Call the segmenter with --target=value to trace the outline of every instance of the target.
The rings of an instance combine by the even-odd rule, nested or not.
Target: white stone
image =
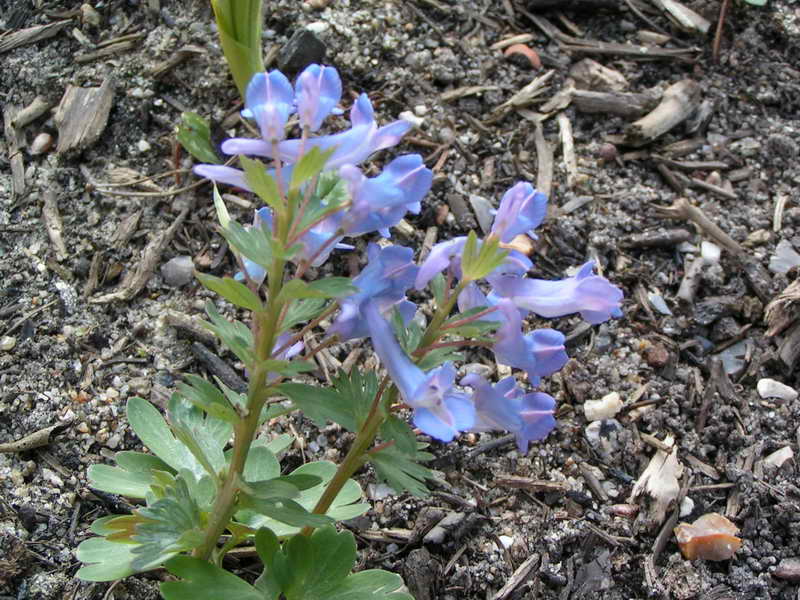
[[[152,148],[151,147],[150,143],[143,139],[137,143],[137,147],[139,151],[139,152],[144,153],[150,150]]]
[[[762,398],[775,398],[787,401],[795,400],[798,396],[798,392],[793,388],[776,380],[768,378],[765,378],[758,381],[757,386],[757,391]]]
[[[686,496],[681,503],[680,510],[680,517],[685,517],[692,513],[694,509],[695,503],[690,497]]]
[[[403,120],[412,124],[415,128],[419,129],[424,123],[425,119],[422,117],[417,115],[410,111],[404,111],[398,116]]]
[[[584,413],[588,421],[595,421],[608,419],[616,415],[621,409],[623,405],[620,395],[616,392],[612,392],[598,400],[589,400],[584,403]]]
[[[702,257],[707,264],[715,264],[719,262],[721,254],[721,248],[713,243],[704,240],[701,244],[701,253]]]
[[[788,460],[792,459],[794,455],[792,448],[790,446],[786,446],[772,453],[764,459],[764,463],[779,468]]]
[[[502,535],[497,537],[504,548],[506,549],[510,548],[514,541],[514,538],[510,536]]]
[[[3,336],[0,340],[0,350],[7,352],[11,350],[15,347],[16,343],[16,338],[9,336]]]

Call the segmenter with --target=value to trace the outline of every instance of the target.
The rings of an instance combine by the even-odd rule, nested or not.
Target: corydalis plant
[[[402,120],[379,126],[367,94],[360,95],[350,109],[350,127],[341,132],[315,136],[341,100],[342,84],[334,68],[312,64],[292,84],[281,72],[257,73],[247,85],[244,118],[252,120],[262,137],[228,139],[221,150],[239,156],[239,167],[200,164],[195,170],[199,175],[251,192],[264,202],[245,226],[232,219],[215,187],[214,197],[220,228],[240,267],[234,278],[197,274],[201,283],[244,312],[244,321],[228,320],[209,301],[207,326],[245,366],[249,386],[244,394],[196,376],[187,376],[169,402],[166,419],[148,402],[134,397],[128,404],[128,417],[135,432],[154,454],[119,452],[116,466],[94,465],[89,472],[93,487],[143,500],[144,506],[125,516],[101,518],[91,528],[99,536],[82,543],[77,554],[85,564],[78,575],[89,580],[110,580],[163,565],[180,579],[161,585],[166,599],[243,597],[294,600],[318,598],[407,598],[398,576],[378,570],[349,574],[356,560],[353,534],[334,530],[333,522],[362,514],[367,509],[352,475],[367,462],[396,490],[424,496],[433,473],[421,464],[429,457],[404,415],[424,434],[447,443],[465,431],[511,431],[523,452],[555,428],[555,400],[544,392],[527,390],[512,376],[494,384],[474,374],[457,380],[457,364],[464,348],[490,348],[497,360],[524,372],[531,386],[560,369],[567,360],[563,334],[552,329],[522,330],[530,312],[548,318],[577,312],[594,324],[620,314],[621,292],[586,265],[574,276],[555,283],[528,278],[531,260],[506,246],[516,236],[530,233],[544,219],[546,198],[522,182],[503,195],[490,234],[480,240],[474,233],[437,244],[420,266],[414,262],[414,249],[384,242],[367,244],[367,263],[356,278],[332,276],[310,281],[310,267],[323,265],[335,251],[352,252],[354,236],[388,236],[405,214],[419,212],[433,176],[418,155],[403,155],[388,162],[377,176],[367,177],[358,165],[375,152],[396,145],[411,126]],[[292,438],[270,435],[267,422],[291,411],[300,411],[321,427],[331,421],[356,435],[342,463],[312,462],[284,475],[278,460]],[[310,382],[314,355],[337,342],[368,338],[387,375],[357,367],[337,374],[326,388]],[[225,554],[241,543],[253,545],[265,567],[253,585],[220,567]],[[433,311],[426,323],[407,294],[412,287],[433,295]]]

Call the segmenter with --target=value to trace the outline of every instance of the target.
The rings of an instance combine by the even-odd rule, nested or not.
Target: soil
[[[691,61],[588,54],[626,76],[629,91],[662,90],[687,77],[697,82],[711,117],[691,131],[685,122],[644,148],[608,147],[632,119],[568,107],[563,111],[572,126],[579,173],[568,182],[555,116],[542,122],[543,141],[555,151],[550,216],[542,227],[534,256],[536,277],[564,277],[568,268],[594,258],[608,279],[625,289],[624,318],[587,330],[576,317],[551,324],[569,334],[571,363],[542,386],[559,399],[558,428],[523,456],[500,434],[466,435],[453,444],[431,444],[442,479],[427,500],[392,494],[368,470],[358,475],[374,508],[348,525],[358,536],[363,566],[399,571],[417,598],[641,598],[797,598],[799,574],[789,559],[800,557],[800,495],[797,460],[764,460],[781,447],[798,452],[800,400],[761,398],[755,386],[765,377],[800,386],[796,366],[778,356],[783,333],[767,338],[763,307],[791,282],[767,268],[780,240],[800,248],[800,2],[771,0],[762,8],[734,0],[724,29],[719,64],[712,60],[713,25],[707,36],[680,32],[650,3],[633,1],[648,19],[675,36],[665,47],[697,49]],[[37,134],[59,134],[52,110],[23,127],[21,155],[6,137],[0,159],[0,442],[9,442],[56,424],[48,445],[0,455],[0,598],[156,598],[161,572],[135,576],[113,585],[77,581],[74,549],[99,515],[126,510],[124,501],[88,489],[85,468],[140,445],[124,420],[124,401],[137,394],[162,406],[183,371],[207,374],[217,364],[199,351],[191,327],[175,325],[181,315],[199,315],[209,295],[194,280],[181,286],[180,269],[160,269],[172,258],[189,256],[201,270],[230,275],[236,268],[215,231],[209,186],[165,195],[195,181],[188,175],[163,177],[146,187],[105,188],[98,184],[153,175],[192,165],[176,148],[174,128],[185,109],[211,118],[222,138],[232,133],[238,97],[224,66],[208,2],[157,2],[108,0],[79,11],[80,2],[0,0],[0,25],[5,33],[70,18],[54,36],[4,52],[0,58],[0,95],[5,109],[28,106],[38,95],[56,107],[68,86],[95,87],[112,77],[113,98],[108,122],[97,139],[67,152],[31,153]],[[533,2],[371,1],[297,2],[267,2],[264,43],[269,60],[275,60],[295,32],[307,27],[328,46],[324,61],[340,69],[347,106],[354,94],[368,90],[384,123],[410,109],[423,122],[395,152],[420,152],[438,173],[424,211],[396,235],[398,242],[419,247],[433,225],[442,240],[473,227],[487,198],[493,205],[514,181],[542,178],[534,121],[526,118],[565,85],[570,67],[587,55],[566,50],[532,23]],[[654,519],[648,497],[630,498],[634,483],[667,436],[674,437],[686,499],[680,520],[690,521],[710,511],[725,514],[739,527],[743,545],[730,561],[684,561],[671,531],[678,513],[669,505]],[[729,189],[730,197],[688,186],[682,194],[744,249],[738,256],[727,248],[701,270],[692,302],[676,297],[687,267],[710,237],[684,221],[667,221],[654,207],[668,207],[677,197],[650,155],[668,153],[672,142],[699,138],[694,151],[675,160],[724,162],[729,169],[749,168]],[[568,35],[607,42],[639,44],[637,31],[651,28],[622,1],[604,8],[540,13]],[[331,427],[321,432],[298,416],[276,423],[274,431],[299,435],[289,462],[340,456],[349,441]],[[553,69],[549,87],[531,104],[492,120],[494,110],[542,72]],[[616,391],[626,404],[615,420],[590,429],[582,404]],[[539,72],[522,56],[507,58],[491,44],[522,32],[544,65]],[[111,298],[149,257],[156,261],[137,293]],[[729,171],[699,166],[686,175],[725,187]],[[646,246],[638,236],[678,228],[687,232],[681,240]],[[129,44],[92,59],[98,43],[137,33]],[[12,193],[13,155],[23,158],[25,191]],[[684,2],[715,24],[721,2]],[[143,253],[150,241],[184,217],[160,252]],[[155,68],[189,44],[184,61],[156,77]],[[46,226],[60,221],[66,253],[61,255]],[[340,254],[332,264],[342,270],[359,267]],[[466,86],[485,88],[449,99],[445,94]],[[343,361],[351,347],[332,348],[332,358]],[[246,197],[236,214],[249,221]],[[443,516],[451,526],[428,531]],[[487,355],[472,358],[495,370]]]

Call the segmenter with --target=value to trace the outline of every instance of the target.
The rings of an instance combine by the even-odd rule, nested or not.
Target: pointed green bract
[[[290,188],[295,190],[302,186],[305,182],[321,173],[327,161],[335,151],[336,146],[324,151],[315,146],[309,151],[302,155],[298,162],[293,167]]]
[[[244,170],[247,182],[251,188],[267,205],[271,207],[276,214],[281,214],[285,209],[279,188],[273,176],[269,174],[264,164],[259,160],[249,158],[245,156],[240,156],[239,160]]]
[[[509,253],[499,247],[499,238],[495,236],[490,236],[480,243],[474,231],[470,231],[463,249],[461,264],[463,274],[462,282],[476,281],[485,277],[502,264]]]

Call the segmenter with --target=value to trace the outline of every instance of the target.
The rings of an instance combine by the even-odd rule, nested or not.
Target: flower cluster
[[[557,371],[567,362],[564,334],[549,328],[523,333],[523,322],[531,313],[540,317],[556,317],[577,313],[593,325],[621,315],[622,292],[601,276],[595,275],[590,261],[573,276],[556,282],[526,277],[533,264],[525,255],[507,246],[519,235],[529,235],[545,218],[547,198],[522,181],[504,193],[487,238],[479,241],[473,234],[437,243],[419,267],[413,262],[413,249],[394,245],[368,245],[368,264],[351,283],[358,291],[338,300],[340,312],[327,332],[343,340],[368,337],[404,403],[413,410],[413,423],[424,433],[447,442],[463,431],[507,430],[514,433],[523,452],[531,441],[541,439],[555,427],[553,397],[541,392],[525,393],[511,376],[494,385],[473,373],[456,382],[456,369],[451,361],[441,361],[424,371],[419,360],[447,335],[444,323],[457,302],[462,324],[481,323],[494,331],[488,344],[499,362],[525,372],[530,385],[538,386],[541,378]],[[376,151],[396,145],[411,126],[403,120],[378,127],[368,95],[359,95],[350,111],[351,128],[339,133],[313,137],[340,101],[343,86],[335,69],[313,64],[300,74],[293,86],[280,71],[257,74],[248,86],[243,116],[256,122],[262,139],[230,139],[221,146],[225,153],[268,157],[275,161],[270,173],[278,189],[286,191],[301,160],[313,150],[326,153],[322,175],[332,174],[328,189],[338,188],[346,199],[340,203],[320,191],[322,176],[304,184],[299,207],[288,243],[302,249],[290,258],[298,265],[321,265],[336,247],[353,248],[340,243],[347,237],[375,233],[389,238],[389,231],[407,212],[418,213],[433,178],[419,155],[403,155],[389,162],[378,176],[369,178],[357,166]],[[406,296],[409,289],[425,290],[435,279],[445,286],[443,303],[426,331],[423,347],[405,350],[398,339],[398,327],[409,326],[418,309]],[[194,170],[202,176],[248,190],[254,186],[245,172],[226,166],[200,165]],[[252,226],[277,235],[279,225],[272,206],[258,209]],[[266,276],[262,263],[242,256],[246,280],[259,286]],[[302,134],[298,139],[285,139],[294,114]],[[316,198],[318,219],[306,219],[312,200]]]

